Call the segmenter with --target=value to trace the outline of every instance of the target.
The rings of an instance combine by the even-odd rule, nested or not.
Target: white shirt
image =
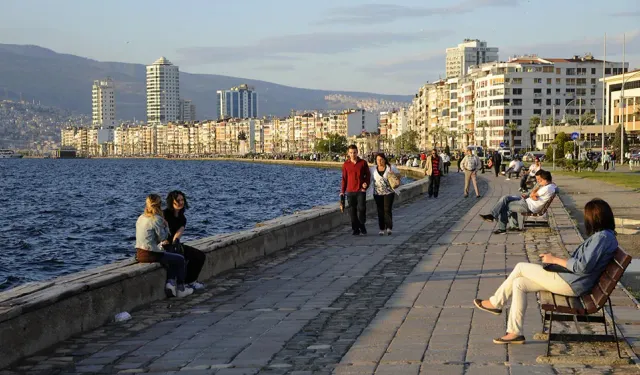
[[[535,176],[535,175],[541,168],[541,166],[536,166],[536,164],[535,163],[531,165],[529,169],[529,176]]]
[[[540,210],[547,202],[556,191],[556,185],[552,183],[548,184],[548,185],[540,187],[537,191],[538,196],[538,200],[534,200],[530,198],[527,198],[526,201],[528,208],[532,213],[536,213],[540,211]]]

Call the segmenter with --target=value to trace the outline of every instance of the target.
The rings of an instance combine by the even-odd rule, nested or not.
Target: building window
[[[551,95],[552,91],[551,89],[546,89],[546,93],[547,95]]]
[[[542,78],[534,78],[534,83],[537,84],[541,84],[542,82]]]
[[[591,68],[591,74],[594,75],[596,74],[596,68]]]
[[[556,68],[556,74],[559,75],[561,74],[561,68]]]
[[[547,85],[551,85],[552,83],[552,78],[547,78],[546,81]]]
[[[534,109],[533,112],[534,115],[541,115],[541,111],[543,110],[540,109]]]

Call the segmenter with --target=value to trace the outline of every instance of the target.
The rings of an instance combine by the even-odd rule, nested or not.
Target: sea
[[[135,256],[135,221],[143,211],[146,196],[151,193],[158,193],[164,198],[170,190],[180,190],[185,193],[189,205],[184,241],[252,228],[260,222],[314,207],[339,202],[340,169],[206,160],[130,159],[2,159],[0,165],[0,291],[31,281],[41,281]]]

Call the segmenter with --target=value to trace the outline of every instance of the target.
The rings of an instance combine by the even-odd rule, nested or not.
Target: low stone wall
[[[0,369],[23,357],[31,355],[72,336],[98,327],[108,322],[119,312],[130,311],[154,301],[165,298],[164,287],[166,272],[157,264],[140,264],[131,259],[83,271],[44,282],[24,284],[0,294]],[[203,280],[286,248],[310,237],[323,233],[348,222],[348,215],[339,211],[337,203],[314,208],[264,222],[249,230],[200,239],[187,243],[207,253],[207,260],[201,274]],[[427,185],[421,169],[400,167],[403,174],[418,180],[397,189],[399,194],[394,203],[401,204],[427,191]],[[310,162],[308,166],[340,167],[341,163],[322,163]],[[375,203],[370,198],[366,205],[369,213],[375,212]]]

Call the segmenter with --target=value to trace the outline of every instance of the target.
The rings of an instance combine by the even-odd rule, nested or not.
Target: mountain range
[[[111,76],[115,84],[117,117],[123,119],[146,119],[146,65],[115,62],[103,62],[68,54],[62,54],[39,46],[0,44],[0,99],[35,101],[44,105],[58,107],[86,114],[91,114],[91,93],[93,81]],[[245,83],[254,87],[259,94],[259,102],[260,114],[282,116],[287,114],[293,109],[299,110],[312,109],[335,109],[336,103],[325,100],[325,95],[338,94],[348,95],[355,98],[384,100],[398,102],[409,102],[412,96],[394,95],[385,95],[369,93],[319,90],[297,88],[264,81],[210,74],[195,74],[180,72],[180,89],[182,98],[191,100],[195,104],[198,119],[216,119],[216,91],[233,87]]]

